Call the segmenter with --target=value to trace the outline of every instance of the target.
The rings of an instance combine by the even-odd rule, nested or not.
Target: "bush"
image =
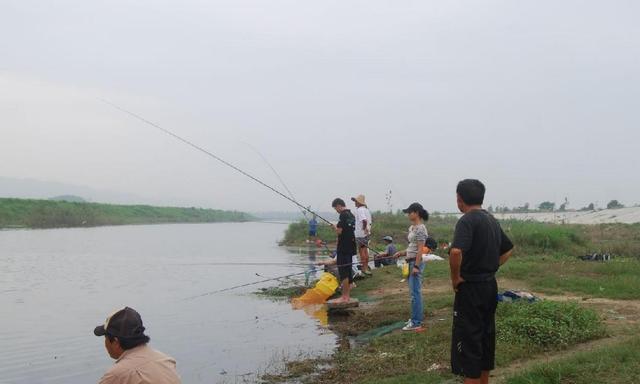
[[[576,248],[583,248],[586,243],[583,233],[580,232],[578,227],[574,226],[562,225],[529,221],[517,221],[513,220],[502,223],[502,227],[513,242],[520,248],[544,252],[553,251],[574,252]]]
[[[497,336],[500,341],[508,343],[523,343],[547,349],[562,348],[578,343],[604,336],[605,329],[601,319],[593,310],[584,308],[575,303],[544,301],[533,303],[522,302],[508,303],[500,303],[498,308],[496,324],[497,328]]]

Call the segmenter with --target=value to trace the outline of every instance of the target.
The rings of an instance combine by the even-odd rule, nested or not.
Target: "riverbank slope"
[[[179,223],[242,222],[252,220],[251,216],[242,212],[195,208],[165,207],[160,207],[145,205],[123,205],[43,200],[7,198],[0,198],[0,228],[53,228],[76,227],[89,227],[111,225],[144,224]]]

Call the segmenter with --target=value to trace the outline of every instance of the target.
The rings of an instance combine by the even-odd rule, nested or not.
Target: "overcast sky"
[[[640,202],[640,179],[637,168],[640,139],[640,1],[272,1],[87,1],[1,0],[0,11],[0,176],[55,181],[133,194],[153,203],[192,205],[253,211],[296,210],[290,203],[214,161],[99,101],[104,98],[178,133],[283,190],[274,174],[249,144],[268,159],[300,201],[319,209],[328,210],[331,199],[365,193],[372,209],[386,209],[385,193],[392,189],[394,209],[418,200],[431,210],[455,210],[455,182],[466,177],[480,178],[488,187],[486,203],[516,205],[569,198],[572,208],[616,198],[628,204]]]

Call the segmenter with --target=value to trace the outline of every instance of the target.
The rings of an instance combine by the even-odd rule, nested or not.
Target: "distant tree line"
[[[504,206],[495,206],[491,205],[488,207],[488,211],[494,213],[518,213],[541,212],[561,212],[570,211],[568,198],[565,198],[562,204],[560,204],[556,209],[556,203],[551,201],[544,201],[538,204],[535,208],[531,208],[530,204],[526,203],[521,206],[512,207]],[[611,200],[606,204],[607,209],[618,209],[623,208],[626,206],[617,200]],[[582,212],[591,211],[596,211],[597,209],[594,203],[591,203],[577,210]]]

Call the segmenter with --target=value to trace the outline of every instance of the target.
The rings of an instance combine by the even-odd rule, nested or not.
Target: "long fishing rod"
[[[292,199],[297,200],[280,175],[267,159],[259,150],[252,145],[248,143],[244,143],[251,148],[256,154],[258,154],[271,170],[278,179],[289,195]],[[306,220],[307,219],[306,212],[305,210],[301,210],[301,211]]]
[[[272,281],[280,280],[306,274],[310,272],[307,270],[303,272],[294,273],[253,282],[246,283],[239,285],[229,287],[212,291],[197,295],[185,298],[185,301],[212,295],[229,291],[241,288],[264,283]],[[350,263],[336,265],[328,265],[336,268],[348,266],[350,267],[354,265],[362,265],[362,262],[354,262]],[[389,255],[384,257],[379,258],[378,260],[393,258],[395,257],[393,255]],[[319,263],[315,265],[321,266],[322,264]]]
[[[178,266],[301,266],[308,267],[311,263],[296,263],[274,262],[204,262],[202,263],[186,263],[172,264]]]
[[[207,155],[247,177],[296,205],[301,209],[316,216],[328,224],[333,225],[329,220],[323,217],[309,208],[301,204],[296,200],[290,197],[245,171],[207,150],[203,148],[169,130],[164,128],[153,122],[135,113],[125,109],[111,102],[104,99],[99,99],[104,103],[145,123],[197,150]]]
[[[233,290],[263,283],[282,279],[306,274],[308,272],[306,271],[303,272],[295,273],[273,278],[266,279],[254,282],[247,283],[226,288],[212,291],[197,295],[185,298],[184,300],[191,300],[202,297],[208,296]]]
[[[331,226],[335,226],[332,222],[320,215],[316,212],[298,202],[297,200],[285,194],[254,176],[207,150],[167,129],[162,127],[155,123],[135,113],[121,107],[111,102],[104,99],[99,99],[104,103],[147,124],[197,150],[209,156],[223,164],[231,168],[261,185],[294,204],[302,210],[312,214]],[[380,255],[378,251],[366,245],[364,245],[376,255]]]

